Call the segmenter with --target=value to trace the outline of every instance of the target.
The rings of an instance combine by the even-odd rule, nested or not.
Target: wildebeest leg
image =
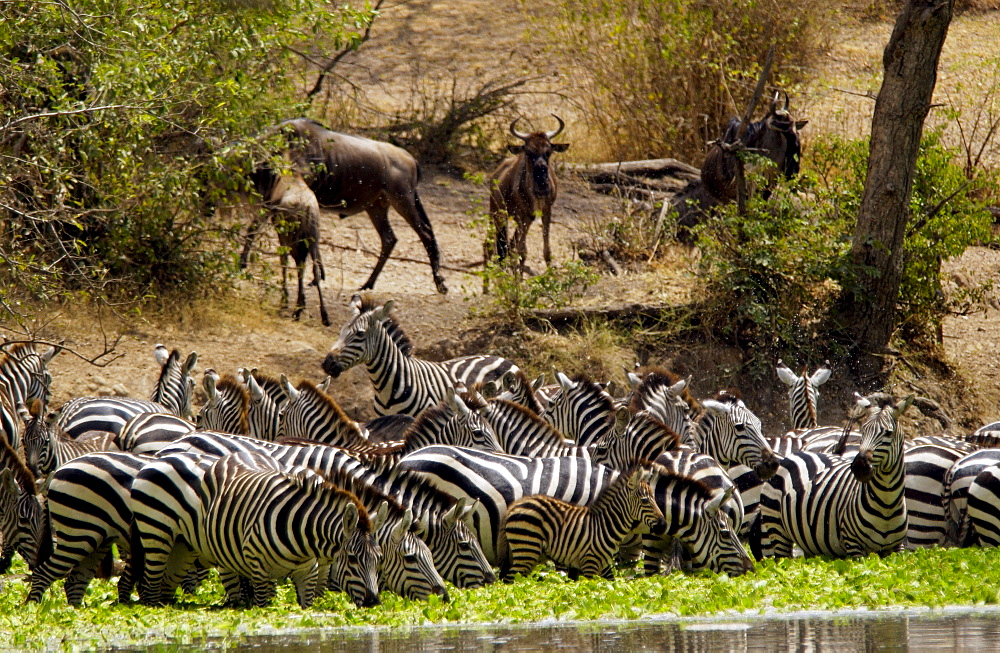
[[[381,247],[378,261],[369,278],[361,288],[361,290],[372,290],[397,241],[388,218],[388,202],[385,198],[381,198],[368,208],[367,212],[381,240]]]
[[[440,270],[440,254],[431,224],[420,200],[418,193],[414,189],[412,197],[407,195],[395,198],[393,208],[400,213],[417,234],[428,255],[435,284],[438,292],[445,295],[448,290]]]
[[[543,209],[541,217],[543,234],[543,256],[547,268],[551,266],[550,232],[551,218],[551,206],[550,206]]]
[[[239,265],[240,269],[244,269],[247,264],[250,250],[252,249],[253,243],[260,229],[261,224],[268,218],[267,212],[261,212],[251,223],[248,228],[244,241],[244,246],[240,256],[240,260]]]
[[[324,302],[321,286],[321,280],[325,280],[325,273],[318,244],[319,243],[314,241],[310,244],[309,253],[312,258],[313,266],[313,285],[317,287],[318,299],[322,323],[326,326],[330,326],[330,320]]]
[[[304,251],[298,251],[295,258],[298,281],[298,291],[296,303],[296,309],[294,315],[295,320],[299,320],[306,304],[304,292],[304,281],[306,257]]]
[[[517,219],[513,240],[512,247],[518,257],[517,266],[520,275],[523,275],[527,267],[527,252],[526,245],[527,233],[534,218],[533,214],[530,219],[526,220]]]
[[[289,301],[289,295],[287,287],[287,272],[289,255],[288,246],[283,243],[279,243],[281,253],[280,254],[280,264],[282,271],[282,308],[287,308]],[[300,275],[300,283],[301,281],[301,273]]]

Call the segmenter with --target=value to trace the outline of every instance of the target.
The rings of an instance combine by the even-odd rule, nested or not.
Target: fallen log
[[[599,318],[615,320],[630,319],[636,319],[642,322],[653,322],[663,318],[665,313],[677,313],[685,308],[666,304],[644,304],[635,303],[616,306],[594,307],[573,307],[554,309],[536,309],[529,312],[525,315],[525,320],[530,323],[556,325],[580,321],[592,318]]]
[[[566,164],[567,171],[573,172],[585,177],[603,173],[617,173],[637,177],[646,177],[656,179],[667,177],[689,180],[700,177],[700,169],[678,160],[670,158],[591,164]]]

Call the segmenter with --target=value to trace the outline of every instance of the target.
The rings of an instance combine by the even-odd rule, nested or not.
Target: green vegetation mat
[[[215,581],[205,583],[195,597],[185,597],[176,608],[115,605],[115,585],[107,581],[93,581],[82,609],[69,608],[58,582],[40,605],[24,605],[26,582],[8,577],[0,602],[0,647],[67,647],[138,644],[161,642],[195,643],[209,639],[236,643],[241,637],[323,627],[488,623],[521,623],[545,620],[633,619],[664,613],[687,616],[778,611],[1000,604],[1000,552],[995,549],[937,549],[852,560],[798,559],[759,562],[756,572],[737,578],[709,574],[632,578],[623,575],[614,581],[594,580],[568,581],[559,573],[543,573],[533,578],[466,591],[452,589],[450,604],[433,597],[429,602],[409,601],[384,592],[380,607],[358,609],[342,595],[326,594],[309,610],[298,609],[291,585],[282,586],[274,606],[264,609],[231,610],[212,607],[222,602],[221,586]]]

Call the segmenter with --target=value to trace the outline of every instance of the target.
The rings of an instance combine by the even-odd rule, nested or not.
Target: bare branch
[[[143,109],[144,107],[129,105],[103,105],[105,106],[88,107],[76,110],[59,111],[34,114],[26,116],[10,121],[0,129],[0,133],[6,131],[17,125],[28,121],[52,117],[71,115],[97,112],[106,110],[121,109]]]
[[[366,27],[365,32],[353,47],[345,48],[336,55],[322,68],[314,86],[307,94],[307,98],[311,101],[313,97],[320,93],[327,77],[340,61],[351,52],[357,50],[361,45],[369,40],[371,32],[377,13],[385,0],[378,0],[372,10],[372,16]]]

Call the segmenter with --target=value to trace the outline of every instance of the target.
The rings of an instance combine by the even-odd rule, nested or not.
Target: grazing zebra
[[[415,422],[415,418],[407,415],[388,415],[376,418],[365,423],[362,428],[368,432],[368,441],[374,444],[395,442],[400,440],[404,437],[405,433]]]
[[[58,427],[52,429],[45,415],[45,407],[38,400],[34,400],[31,413],[22,403],[19,407],[19,411],[25,423],[23,438],[23,447],[25,463],[36,476],[46,476],[70,460],[86,454],[101,451],[117,451],[116,433],[99,433],[74,439],[62,432]]]
[[[992,465],[984,468],[975,478],[968,488],[967,501],[967,526],[964,540],[970,544],[976,543],[982,546],[995,547],[1000,546],[1000,467]]]
[[[718,493],[712,488],[693,478],[677,474],[663,465],[651,463],[647,480],[652,490],[656,505],[662,512],[666,526],[662,533],[650,532],[642,536],[645,575],[654,575],[660,572],[663,554],[672,552],[675,541],[686,551],[693,569],[707,568],[715,572],[736,576],[754,570],[753,562],[740,542],[724,506],[732,501],[735,491],[731,485],[727,490]]]
[[[34,568],[38,557],[47,555],[45,544],[49,540],[45,536],[46,526],[44,498],[37,485],[35,476],[5,439],[0,438],[0,532],[2,536],[3,552],[0,558],[0,573],[6,573],[12,562],[14,552],[20,553],[30,568]]]
[[[853,459],[799,451],[784,458],[777,473],[763,488],[760,508],[762,551],[765,556],[791,557],[793,545],[797,544],[807,556],[826,555],[837,557],[861,556],[873,552],[885,554],[898,550],[906,541],[907,511],[904,495],[903,435],[896,420],[911,404],[913,396],[897,403],[891,396],[879,393],[858,399],[855,415],[863,418],[861,447]]]
[[[169,413],[154,412],[152,413],[140,413],[126,422],[121,431],[113,440],[115,445],[122,451],[127,451],[137,455],[153,455],[164,447],[195,430],[195,425],[185,419]]]
[[[131,567],[129,562],[130,530],[132,515],[130,500],[132,481],[150,458],[121,452],[89,454],[75,459],[54,471],[46,496],[52,544],[50,555],[40,558],[30,577],[29,602],[40,602],[44,593],[55,580],[65,578],[64,590],[69,604],[77,607],[81,605],[87,587],[100,563],[115,544],[126,565],[118,584],[118,600],[122,603],[129,603],[132,587]]]
[[[384,457],[372,457],[304,440],[278,444],[214,433],[193,433],[160,453],[164,456],[177,452],[192,452],[217,457],[236,452],[265,452],[283,464],[307,467],[322,475],[333,474],[340,470],[348,471],[357,481],[395,498],[402,506],[413,510],[422,530],[422,537],[432,552],[435,566],[443,577],[460,588],[473,588],[494,582],[495,577],[472,530],[472,512],[476,507],[446,495],[418,476],[400,469],[394,465],[388,466]]]
[[[33,399],[48,400],[47,364],[62,348],[54,346],[38,352],[37,343],[31,342],[18,343],[4,344],[0,356],[0,425],[7,440],[16,450],[20,445],[20,436],[22,423],[17,414],[17,405],[22,402],[26,403]]]
[[[761,433],[761,422],[745,405],[738,395],[723,390],[713,399],[701,402],[704,410],[695,420],[690,432],[694,448],[715,458],[722,467],[727,469],[736,464],[744,465],[754,470],[762,480],[772,477],[779,465],[779,460]]]
[[[715,498],[724,495],[728,497],[721,505],[733,525],[738,526],[743,523],[746,512],[744,500],[738,485],[712,457],[698,452],[690,447],[682,447],[677,450],[665,452],[656,457],[653,462],[678,476],[688,477],[699,482],[710,490]]]
[[[197,418],[197,427],[203,429],[245,435],[249,435],[248,415],[250,400],[250,389],[235,377],[227,374],[221,377],[210,367],[204,371],[203,386],[208,400],[199,412]]]
[[[503,520],[498,540],[498,554],[501,578],[509,578],[516,574],[525,575],[540,563],[549,558],[558,568],[566,569],[570,578],[602,576],[611,580],[614,576],[613,557],[627,535],[664,528],[664,515],[657,506],[652,490],[642,478],[644,470],[636,468],[624,472],[586,506],[573,505],[552,497],[541,495],[526,496],[511,504]]]
[[[958,546],[970,546],[975,544],[975,533],[970,530],[967,513],[969,489],[972,484],[983,471],[1000,463],[1000,449],[990,449],[975,451],[956,460],[946,474],[943,482],[942,499],[946,522],[946,530],[949,542]]]
[[[538,414],[564,436],[582,446],[589,446],[607,434],[615,425],[616,413],[612,397],[605,391],[604,387],[582,376],[572,380],[557,371],[556,377],[561,389],[553,395],[546,410]]]
[[[393,305],[392,300],[379,307],[370,297],[355,296],[352,300],[353,316],[341,329],[340,335],[323,362],[322,367],[331,376],[335,378],[358,363],[366,365],[375,389],[375,410],[378,415],[405,414],[416,417],[423,409],[435,405],[445,399],[447,390],[460,382],[468,387],[500,378],[503,373],[519,369],[512,362],[500,357],[479,355],[462,357],[442,362],[432,362],[412,357],[412,344],[390,313]]]
[[[154,358],[162,367],[150,401],[125,397],[76,397],[64,403],[59,412],[58,427],[73,439],[88,431],[104,431],[118,434],[128,420],[143,412],[169,412],[181,417],[191,417],[191,397],[193,393],[193,380],[190,376],[190,372],[197,359],[197,354],[192,352],[185,363],[181,364],[179,353],[175,350],[169,353],[161,343],[154,350]]]
[[[797,375],[779,359],[776,368],[777,376],[784,384],[788,385],[789,411],[793,430],[802,430],[816,428],[818,424],[818,412],[819,386],[827,382],[831,375],[828,361],[811,375],[807,375],[807,368],[803,368],[801,375]]]

